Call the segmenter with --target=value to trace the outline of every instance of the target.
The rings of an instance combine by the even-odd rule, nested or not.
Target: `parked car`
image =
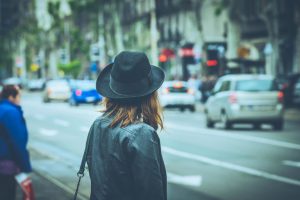
[[[23,88],[25,81],[18,77],[12,77],[8,78],[4,80],[3,81],[3,85],[16,85],[20,88]]]
[[[277,81],[279,84],[279,88],[284,94],[284,103],[285,107],[290,107],[294,106],[295,102],[294,101],[295,97],[297,100],[297,96],[293,96],[295,95],[296,85],[297,83],[300,79],[300,73],[295,73],[297,74],[292,74],[285,76],[277,77]]]
[[[27,89],[30,91],[36,91],[43,90],[45,86],[45,80],[43,79],[31,79],[33,80],[29,80],[27,84]]]
[[[206,124],[209,128],[213,127],[216,122],[222,122],[225,129],[231,128],[234,123],[252,123],[255,128],[259,128],[262,123],[268,123],[273,125],[274,129],[278,130],[282,130],[284,125],[283,114],[284,110],[283,101],[283,92],[279,91],[276,83],[273,77],[266,75],[227,75],[220,78],[217,82],[210,97],[205,105],[204,111],[206,115]]]
[[[72,106],[77,106],[81,103],[92,103],[96,105],[97,104],[102,100],[102,96],[97,93],[95,86],[96,85],[94,81],[82,80],[77,80],[75,81],[71,81],[71,95],[69,100],[69,104]]]
[[[159,97],[161,104],[164,108],[180,108],[181,111],[185,111],[183,110],[188,109],[193,112],[195,111],[196,99],[196,91],[193,89],[188,87],[188,86],[187,82],[181,81],[166,81],[164,83],[159,91]]]
[[[68,101],[71,95],[71,89],[67,81],[65,80],[51,80],[46,83],[45,89],[43,93],[43,102],[47,103],[51,101],[52,100],[57,100]]]

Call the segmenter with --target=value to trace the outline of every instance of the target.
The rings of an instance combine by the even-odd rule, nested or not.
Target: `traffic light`
[[[165,54],[161,54],[159,57],[159,62],[164,63],[165,61],[166,63],[168,59],[166,55]]]
[[[207,74],[216,75],[220,74],[224,68],[224,61],[226,49],[226,43],[222,42],[206,42],[204,46],[204,56],[205,54],[204,61],[204,66],[206,66],[206,72]]]
[[[206,64],[207,64],[208,67],[217,66],[218,65],[218,61],[216,60],[207,60]]]
[[[218,50],[213,49],[211,50],[207,50],[207,59],[206,63],[207,67],[218,67],[219,54]]]

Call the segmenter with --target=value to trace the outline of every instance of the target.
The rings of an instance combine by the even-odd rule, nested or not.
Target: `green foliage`
[[[82,56],[86,59],[88,59],[89,45],[84,39],[83,34],[84,36],[84,33],[80,31],[80,29],[74,26],[71,31],[70,35],[71,41],[71,55],[73,58],[82,57]]]
[[[60,64],[58,65],[58,69],[64,72],[66,76],[67,75],[70,75],[76,78],[79,75],[81,67],[81,62],[78,60],[74,60],[69,63],[67,64]]]
[[[229,6],[230,0],[221,0],[220,2],[216,3],[216,7],[214,12],[215,16],[220,16],[222,14],[223,10],[224,10]]]
[[[216,16],[220,16],[223,10],[224,9],[220,6],[218,6],[215,10],[215,14]]]

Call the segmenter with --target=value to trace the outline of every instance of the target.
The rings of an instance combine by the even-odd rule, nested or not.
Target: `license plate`
[[[243,106],[242,109],[248,111],[269,111],[273,110],[273,106],[265,105],[255,105],[257,106],[251,105],[247,105],[249,106]]]
[[[268,105],[264,105],[262,106],[258,106],[256,109],[259,111],[269,111],[273,110],[273,106]]]
[[[95,97],[87,97],[86,100],[88,102],[93,102],[95,99]]]

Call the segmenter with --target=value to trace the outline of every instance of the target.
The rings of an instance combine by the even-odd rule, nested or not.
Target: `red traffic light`
[[[179,55],[182,57],[193,57],[194,55],[193,49],[191,48],[182,48],[181,50],[180,48]]]
[[[206,63],[208,67],[215,66],[218,64],[217,60],[207,60],[207,62]]]
[[[159,57],[159,62],[163,62],[161,63],[166,62],[167,62],[167,56],[165,54],[161,54]]]

